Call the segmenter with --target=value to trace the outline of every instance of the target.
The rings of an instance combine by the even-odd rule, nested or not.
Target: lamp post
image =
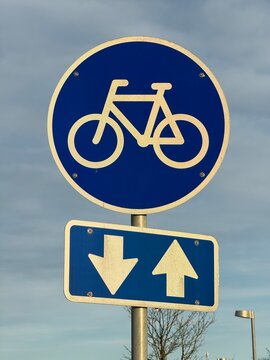
[[[255,360],[257,359],[256,354],[256,348],[255,329],[255,315],[253,311],[251,310],[238,310],[236,311],[235,312],[235,316],[238,317],[251,319],[251,325],[252,343],[252,348],[253,360]]]

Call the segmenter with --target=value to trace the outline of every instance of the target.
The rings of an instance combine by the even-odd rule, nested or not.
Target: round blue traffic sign
[[[128,37],[105,43],[89,51],[78,59],[65,73],[55,89],[50,105],[48,117],[48,132],[50,148],[60,171],[74,188],[91,201],[111,210],[134,214],[145,214],[166,210],[187,201],[206,186],[218,169],[223,159],[227,147],[229,135],[229,116],[227,104],[222,90],[212,72],[193,54],[176,44],[160,39],[145,37]]]

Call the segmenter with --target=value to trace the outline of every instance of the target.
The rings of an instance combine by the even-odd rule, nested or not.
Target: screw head
[[[78,77],[79,76],[79,72],[78,71],[74,71],[73,73],[74,77]]]
[[[204,172],[200,172],[199,176],[203,178],[203,176],[204,178],[206,174]]]
[[[205,73],[201,72],[200,74],[199,72],[199,77],[202,78],[204,78],[206,76]]]
[[[72,176],[73,179],[75,179],[79,176],[78,175],[77,173],[73,173]]]
[[[90,297],[94,296],[93,295],[93,292],[89,291],[88,293],[87,291],[87,296]]]
[[[195,303],[195,305],[200,305],[200,301],[198,300],[196,300]]]
[[[199,246],[199,240],[195,240],[194,242],[195,246]]]
[[[87,231],[87,233],[91,235],[93,233],[93,229],[92,228],[88,228]]]

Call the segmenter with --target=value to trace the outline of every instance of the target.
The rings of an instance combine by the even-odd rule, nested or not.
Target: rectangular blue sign
[[[216,239],[211,236],[187,233],[92,222],[77,221],[73,220],[67,224],[65,232],[65,258],[64,289],[66,297],[71,301],[92,303],[176,309],[198,311],[215,311],[218,305],[218,245]]]

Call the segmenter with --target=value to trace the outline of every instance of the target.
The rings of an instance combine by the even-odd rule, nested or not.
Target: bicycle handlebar
[[[170,90],[172,88],[172,84],[170,83],[152,83],[151,86],[152,89],[155,90],[163,89],[166,90]]]

